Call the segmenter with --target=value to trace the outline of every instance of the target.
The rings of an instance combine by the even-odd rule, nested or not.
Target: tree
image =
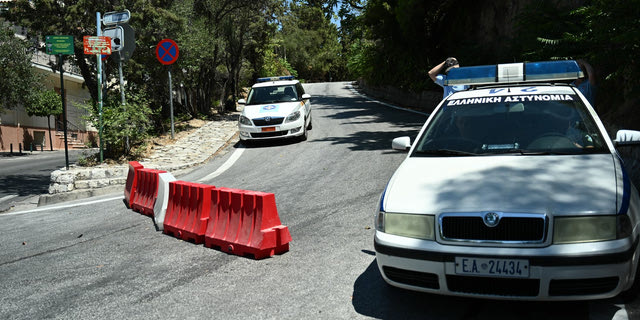
[[[50,145],[50,150],[53,151],[53,147],[50,122],[51,116],[57,116],[63,113],[63,107],[60,95],[53,90],[42,90],[37,94],[37,98],[31,103],[26,105],[25,108],[28,115],[31,116],[47,117],[49,135]]]
[[[116,159],[124,155],[132,155],[135,159],[143,154],[145,141],[153,127],[153,121],[152,120],[154,112],[150,106],[150,101],[146,94],[142,93],[137,93],[133,90],[129,90],[126,94],[128,104],[125,106],[120,103],[120,96],[115,94],[105,97],[105,103],[103,109],[103,118],[104,132],[102,138],[107,146],[106,158]],[[77,106],[89,112],[86,120],[97,123],[99,115],[91,103],[78,104]],[[129,143],[126,142],[128,138]]]
[[[8,27],[0,25],[0,76],[0,107],[0,113],[6,109],[13,109],[20,105],[28,106],[37,99],[37,95],[41,86],[41,76],[35,72],[31,64],[32,51],[28,42],[16,37],[12,29]]]
[[[322,7],[307,5],[299,1],[291,1],[289,8],[289,12],[282,17],[282,36],[286,53],[285,58],[299,74],[301,78],[311,80],[328,80],[332,79],[331,71],[336,69],[335,64],[341,61],[340,57],[341,47],[339,43],[337,27],[326,17]]]

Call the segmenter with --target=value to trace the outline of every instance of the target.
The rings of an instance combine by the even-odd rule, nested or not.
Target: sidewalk
[[[199,128],[167,144],[154,146],[152,155],[139,162],[146,168],[164,170],[176,176],[189,172],[197,166],[207,162],[228,146],[237,140],[237,119],[240,112],[231,112],[223,116],[220,120],[208,121]],[[103,164],[95,167],[80,167],[72,165],[68,171],[64,168],[51,173],[51,182],[48,193],[15,204],[11,211],[19,211],[32,209],[39,206],[120,192],[123,193],[128,171],[128,164],[120,165],[110,165]]]

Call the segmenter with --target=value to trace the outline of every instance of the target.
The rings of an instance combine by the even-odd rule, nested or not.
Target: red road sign
[[[179,53],[178,45],[173,40],[169,39],[162,39],[158,44],[156,50],[156,54],[157,58],[162,64],[167,65],[173,64],[177,60]]]
[[[111,40],[109,37],[101,36],[84,36],[83,41],[84,53],[86,54],[95,55],[99,54],[106,55],[111,55]]]

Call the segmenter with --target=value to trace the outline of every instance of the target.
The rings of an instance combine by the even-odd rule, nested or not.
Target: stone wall
[[[114,185],[125,185],[128,171],[128,166],[111,166],[103,165],[96,167],[89,168],[77,167],[72,167],[68,170],[64,169],[54,171],[51,175],[51,183],[49,189],[49,194],[53,194],[69,192],[79,190],[84,190],[107,187]]]
[[[407,108],[421,111],[427,113],[431,113],[442,99],[442,92],[428,91],[424,91],[420,93],[413,93],[402,90],[389,85],[375,86],[367,84],[364,80],[360,80],[358,83],[360,89],[367,95],[383,101],[386,101]]]

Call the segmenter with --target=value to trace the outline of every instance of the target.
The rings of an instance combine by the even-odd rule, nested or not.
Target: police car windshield
[[[447,99],[419,139],[412,156],[459,156],[504,154],[525,155],[607,153],[606,145],[596,124],[579,98],[575,95],[532,94],[524,96],[497,96],[477,98]]]
[[[248,96],[247,105],[253,105],[275,103],[284,102],[299,101],[295,85],[282,85],[280,86],[258,87],[252,88]]]

